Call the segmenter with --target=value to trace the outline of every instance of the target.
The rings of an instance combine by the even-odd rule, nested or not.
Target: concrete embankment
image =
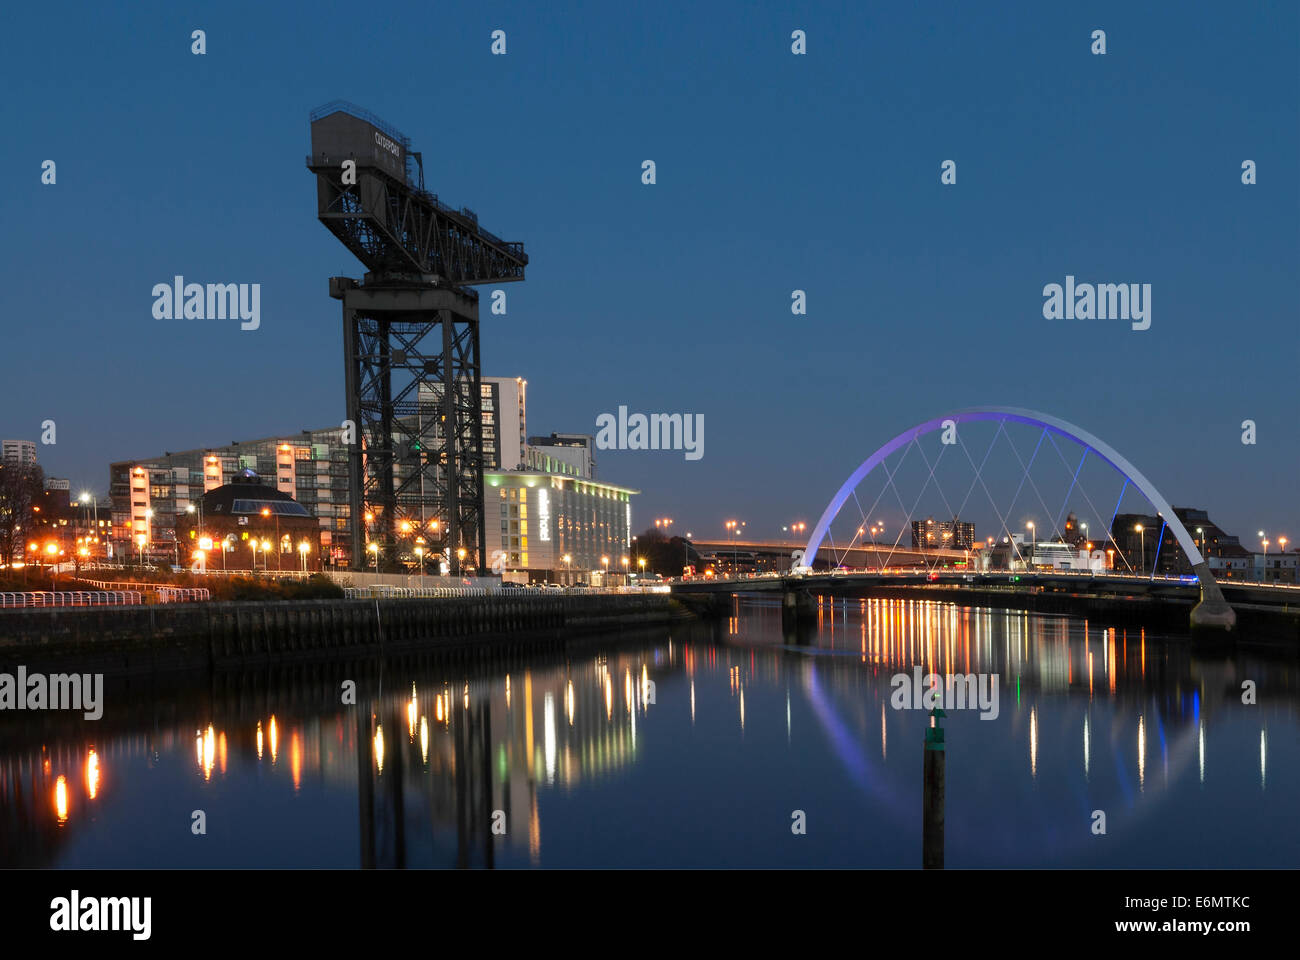
[[[81,672],[129,673],[217,668],[240,665],[335,659],[472,645],[488,656],[518,648],[549,649],[571,637],[642,628],[690,618],[688,611],[666,595],[494,596],[455,599],[338,600],[202,603],[128,607],[44,608],[0,611],[0,671],[9,671],[21,664],[31,669],[61,668]]]

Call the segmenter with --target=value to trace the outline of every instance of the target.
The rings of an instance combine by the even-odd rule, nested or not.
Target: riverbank
[[[0,612],[0,672],[24,665],[31,669],[127,674],[212,669],[235,666],[315,661],[470,645],[497,656],[514,645],[541,650],[559,638],[667,624],[692,618],[690,612],[668,595],[495,596],[452,599],[305,600],[269,602],[219,602],[154,606],[20,609]]]

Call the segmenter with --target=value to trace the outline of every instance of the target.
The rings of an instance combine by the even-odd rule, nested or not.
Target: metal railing
[[[35,592],[0,592],[0,608],[129,605],[138,605],[143,603],[143,595],[136,591],[39,591]]]
[[[165,587],[159,586],[156,591],[159,603],[201,602],[211,600],[210,591],[206,588],[187,588]]]
[[[382,599],[445,598],[458,598],[484,596],[488,595],[488,589],[480,587],[403,587],[384,585],[373,585],[364,587],[343,587],[345,599],[363,599],[378,598]]]
[[[103,591],[128,591],[140,594],[154,593],[158,603],[194,602],[209,601],[211,597],[209,588],[188,588],[138,581],[111,581],[81,580]]]

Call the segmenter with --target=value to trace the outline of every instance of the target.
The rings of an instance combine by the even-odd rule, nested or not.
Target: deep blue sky
[[[386,118],[424,151],[427,183],[450,204],[472,206],[493,233],[527,244],[528,281],[509,287],[509,316],[483,316],[483,372],[529,379],[529,432],[594,431],[597,414],[618,409],[705,414],[705,458],[691,464],[675,453],[602,453],[601,476],[643,489],[634,522],[667,513],[698,536],[721,533],[724,517],[741,516],[757,534],[816,515],[857,462],[898,431],[947,410],[986,403],[1033,407],[1085,426],[1134,460],[1174,503],[1205,506],[1228,529],[1299,532],[1296,286],[1300,249],[1297,4],[1012,4],[564,3],[390,4],[23,4],[9,11],[0,49],[4,90],[3,364],[6,378],[0,437],[38,438],[41,419],[57,420],[58,444],[38,451],[47,471],[104,491],[109,460],[336,424],[343,416],[340,317],[325,278],[362,270],[315,219],[314,180],[304,167],[312,107],[346,98]],[[262,283],[262,329],[249,334],[230,321],[154,321],[150,288],[178,273],[196,281]],[[1071,273],[1082,281],[1152,283],[1153,326],[1139,333],[1121,321],[1044,321],[1041,288]],[[790,315],[792,289],[808,291],[809,315]],[[808,31],[808,55],[790,54],[791,29]],[[957,186],[940,186],[940,162],[958,161]],[[489,55],[494,28],[508,31],[508,55]],[[1089,54],[1092,29],[1107,30],[1107,56]],[[39,184],[43,159],[58,162],[57,186]],[[1240,184],[1242,160],[1258,162],[1258,186]],[[189,53],[193,28],[207,30],[207,55]],[[1239,442],[1244,418],[1258,421],[1258,445]],[[657,161],[658,184],[640,184],[642,160]]]

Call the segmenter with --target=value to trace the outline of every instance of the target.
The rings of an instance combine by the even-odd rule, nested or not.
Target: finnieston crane
[[[330,277],[330,296],[342,300],[347,416],[357,430],[347,458],[351,569],[397,565],[402,539],[426,538],[426,555],[443,554],[457,574],[470,565],[481,571],[486,566],[478,302],[475,285],[523,280],[528,258],[521,243],[504,241],[480,227],[473,210],[450,208],[425,189],[422,156],[401,132],[352,104],[337,100],[311,112],[311,154],[305,163],[317,179],[318,218],[367,268],[363,280]]]

